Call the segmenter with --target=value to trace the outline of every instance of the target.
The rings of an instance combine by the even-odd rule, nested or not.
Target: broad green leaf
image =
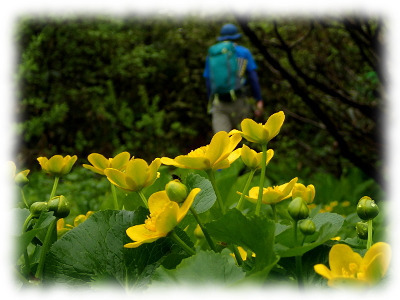
[[[297,256],[302,255],[312,249],[326,242],[337,235],[337,234],[341,228],[344,221],[343,217],[335,213],[319,213],[312,218],[316,226],[316,233],[306,238],[303,246],[299,246],[295,245],[293,228],[289,227],[278,235],[276,237],[275,252],[281,257],[286,257]],[[303,237],[301,233],[298,234],[298,244]]]
[[[249,217],[245,216],[239,211],[236,209],[231,209],[221,218],[205,225],[211,236],[221,242],[243,247],[244,249],[253,251],[256,255],[255,260],[255,266],[252,272],[260,271],[264,269],[276,260],[276,256],[273,250],[274,236],[275,226],[274,222],[263,216],[253,216]]]
[[[143,245],[134,249],[123,248],[124,244],[130,241],[125,232],[128,227],[143,223],[148,211],[142,207],[135,211],[117,211],[109,210],[96,212],[87,220],[75,228],[69,231],[59,240],[53,244],[47,257],[44,272],[44,280],[48,283],[56,282],[74,284],[86,284],[93,281],[110,281],[119,282],[122,286],[127,284],[138,286],[147,284],[152,272],[159,264],[161,258],[171,250],[171,242],[167,239],[160,239],[153,243]]]
[[[192,284],[199,286],[203,284],[214,284],[231,285],[244,278],[245,274],[236,264],[234,258],[229,253],[229,251],[224,251],[221,253],[217,253],[209,251],[200,251],[197,254],[185,259],[173,270],[168,270],[161,266],[156,271],[153,276],[153,285],[168,285],[168,286],[185,283]]]
[[[201,192],[197,195],[191,207],[199,214],[205,212],[211,208],[214,204],[216,200],[216,196],[211,183],[209,180],[197,174],[190,173],[186,179],[186,184],[190,190],[194,188],[200,188]]]

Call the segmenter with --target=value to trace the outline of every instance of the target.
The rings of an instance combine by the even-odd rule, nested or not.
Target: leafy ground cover
[[[99,154],[91,154],[83,167],[76,163],[76,156],[56,156],[38,159],[43,172],[15,171],[15,180],[19,191],[14,210],[17,226],[15,265],[22,285],[63,286],[97,286],[101,284],[114,284],[128,291],[184,284],[215,284],[228,287],[252,284],[267,286],[278,282],[305,288],[319,286],[339,287],[354,285],[369,288],[384,280],[390,260],[390,246],[386,242],[386,230],[384,194],[375,182],[367,178],[356,168],[339,178],[324,173],[288,178],[279,158],[267,151],[267,143],[278,134],[285,116],[281,112],[271,116],[264,125],[247,119],[248,124],[242,124],[243,131],[221,132],[214,135],[210,144],[174,158],[155,158],[150,164],[125,152],[108,159]],[[251,147],[253,142],[261,146],[262,152],[255,151],[244,145],[245,139]]]

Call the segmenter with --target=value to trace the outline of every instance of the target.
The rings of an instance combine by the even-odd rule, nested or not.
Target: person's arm
[[[247,72],[249,85],[250,85],[253,92],[254,97],[257,102],[256,106],[255,115],[256,117],[260,117],[263,113],[264,109],[264,104],[261,95],[261,89],[259,83],[257,72],[253,69],[254,70],[250,70]]]

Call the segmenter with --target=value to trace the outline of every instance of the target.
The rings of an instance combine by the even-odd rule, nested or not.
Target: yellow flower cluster
[[[81,214],[79,215],[74,218],[73,225],[67,224],[65,224],[65,219],[63,218],[58,219],[57,222],[57,236],[60,237],[68,231],[72,229],[87,220],[94,212],[92,211],[88,211],[85,215]]]

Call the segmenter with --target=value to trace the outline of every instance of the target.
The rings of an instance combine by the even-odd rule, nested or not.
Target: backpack
[[[224,41],[211,46],[208,50],[209,63],[210,73],[210,78],[211,94],[222,94],[231,93],[236,90],[242,86],[241,74],[239,74],[244,72],[240,72],[234,44],[230,41]]]

